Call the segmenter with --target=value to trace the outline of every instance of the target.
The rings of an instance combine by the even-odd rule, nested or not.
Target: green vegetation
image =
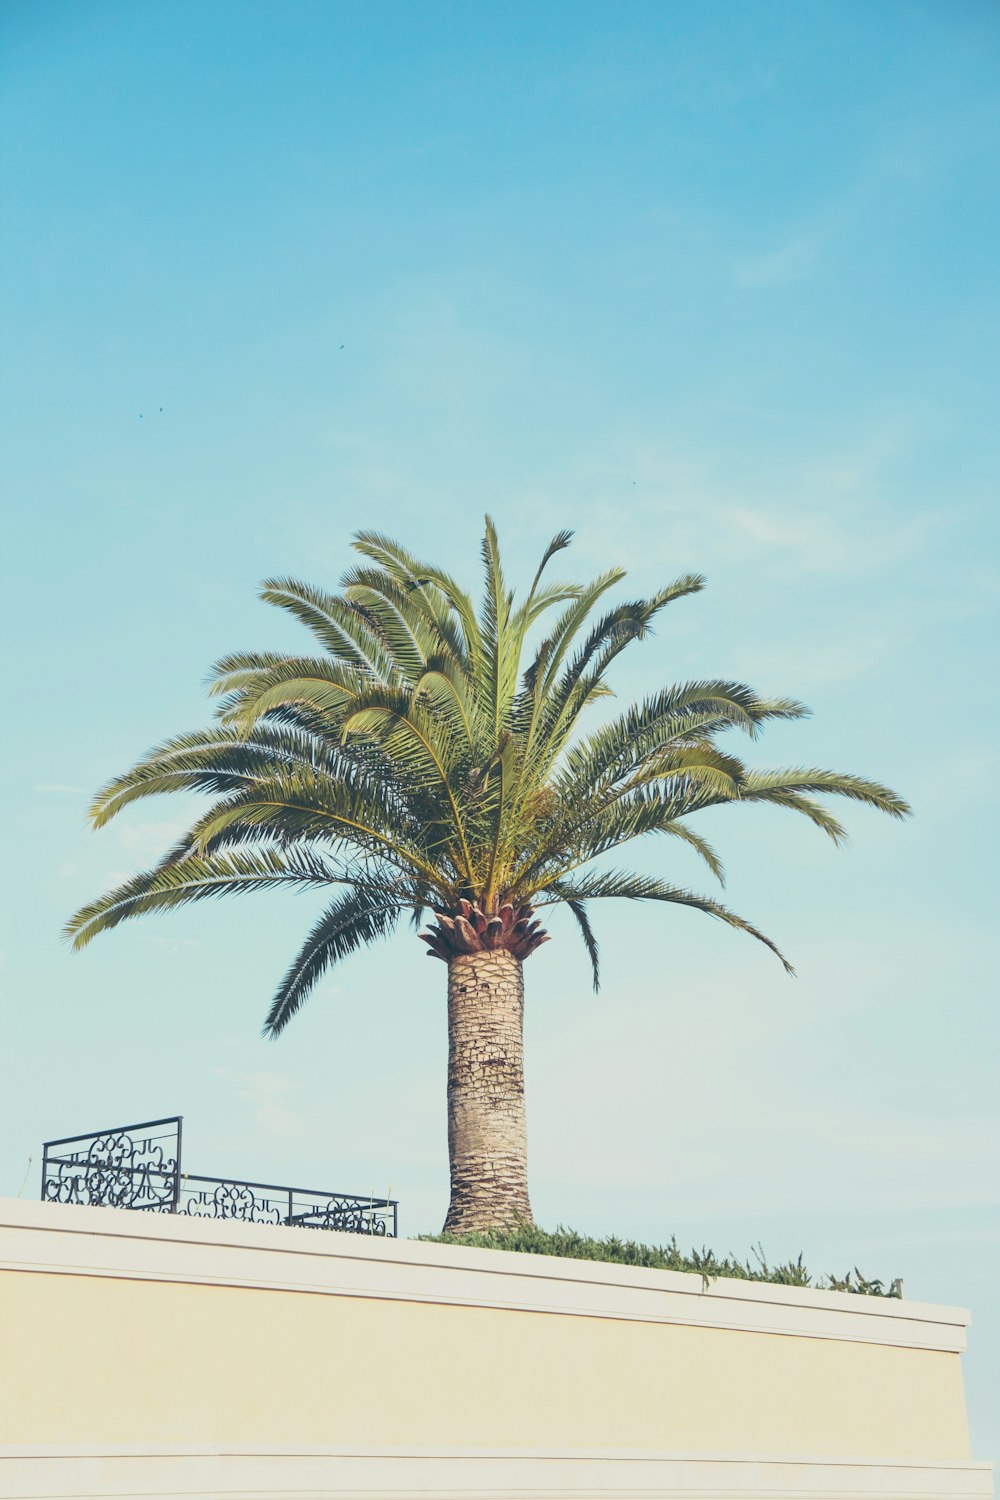
[[[545,1231],[530,1223],[509,1229],[457,1235],[447,1233],[417,1237],[428,1242],[465,1245],[478,1248],[513,1251],[700,1274],[705,1282],[723,1277],[895,1298],[902,1297],[902,1281],[896,1278],[887,1289],[881,1279],[869,1280],[856,1268],[842,1277],[827,1275],[814,1280],[802,1263],[802,1257],[772,1267],[759,1247],[754,1248],[751,1259],[742,1262],[731,1256],[721,1257],[705,1248],[684,1254],[673,1237],[667,1246],[652,1246],[610,1236],[599,1240],[559,1226],[555,1231]]]

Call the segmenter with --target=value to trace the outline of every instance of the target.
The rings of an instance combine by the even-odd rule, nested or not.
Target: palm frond
[[[425,669],[413,689],[410,712],[419,711],[421,705],[426,704],[441,714],[458,741],[463,741],[470,754],[474,752],[478,736],[478,706],[464,674],[452,658],[431,656],[426,663]]]
[[[405,901],[390,891],[359,884],[334,901],[308,935],[305,943],[281,981],[267,1015],[263,1030],[264,1036],[277,1037],[304,1003],[315,986],[331,966],[360,948],[392,933]]]
[[[607,570],[582,589],[577,597],[569,603],[550,633],[544,671],[539,673],[537,664],[531,676],[537,681],[540,694],[544,696],[550,691],[575,640],[600,598],[625,577],[624,570],[616,567]]]
[[[799,812],[824,832],[839,846],[848,842],[848,834],[842,824],[820,802],[795,792],[776,790],[758,791],[748,794],[743,794],[739,800],[761,802]]]
[[[752,737],[767,719],[802,718],[809,711],[793,700],[764,700],[745,684],[719,680],[698,680],[667,688],[631,707],[627,712],[565,752],[564,765],[556,779],[586,789],[628,777],[649,757],[696,734],[702,740],[727,727],[739,728]]]
[[[641,787],[602,803],[596,799],[570,805],[564,815],[553,818],[529,860],[516,866],[511,881],[518,890],[545,883],[551,871],[571,871],[636,839],[655,833],[664,833],[679,837],[693,846],[722,882],[721,866],[712,848],[695,832],[678,821],[709,804],[735,799],[736,791],[719,792],[706,786],[704,782],[686,784],[682,779],[672,784]]]
[[[379,680],[390,681],[393,675],[393,664],[385,654],[377,635],[360,612],[343,599],[290,578],[266,579],[261,586],[260,598],[291,613],[312,632],[334,659],[342,661]]]
[[[353,569],[344,575],[342,582],[345,597],[368,622],[394,666],[399,681],[412,685],[422,673],[427,654],[440,648],[440,640],[429,638],[425,622],[414,607],[415,596],[400,588],[388,574],[371,569]]]
[[[903,818],[913,811],[908,804],[888,787],[868,779],[852,775],[813,768],[750,771],[744,781],[743,795],[749,798],[759,793],[779,792],[831,794],[856,800],[896,818]]]
[[[276,838],[287,844],[319,842],[369,858],[387,860],[409,874],[437,884],[439,872],[427,840],[426,826],[377,795],[372,788],[298,774],[273,779],[268,785],[220,799],[200,822],[198,853],[211,852],[238,831],[237,838],[257,837]]]
[[[656,831],[680,839],[693,849],[708,867],[724,889],[726,883],[725,869],[717,853],[710,843],[694,830],[680,821],[670,820],[663,823]]]
[[[412,612],[421,615],[439,639],[439,649],[450,653],[464,670],[470,671],[473,659],[478,655],[478,628],[471,599],[445,572],[422,562],[396,542],[380,533],[363,531],[356,533],[353,544],[356,550],[373,561],[409,596]]]
[[[621,899],[662,902],[687,906],[711,916],[757,939],[774,953],[789,974],[794,975],[794,969],[772,940],[755,927],[721,904],[681,888],[674,887],[658,879],[624,872],[587,876],[571,881],[559,881],[559,894],[552,893],[551,897],[533,898],[533,904],[537,907],[563,902],[602,899]]]
[[[332,661],[300,658],[287,660],[282,666],[247,679],[243,686],[221,705],[219,719],[222,724],[236,727],[245,734],[250,732],[258,721],[274,711],[292,705],[304,708],[321,720],[329,721],[334,727],[346,711],[350,709],[366,684],[341,664]]]
[[[542,576],[550,560],[561,551],[569,547],[572,541],[574,533],[568,529],[560,529],[553,537],[545,549],[539,563],[530,588],[528,592],[528,599],[532,600],[536,596]]]
[[[139,874],[81,908],[67,923],[63,933],[77,950],[87,945],[96,935],[142,913],[173,908],[210,897],[237,894],[283,886],[304,887],[332,884],[340,877],[331,867],[307,852],[264,850],[252,854],[234,853],[189,858],[162,864]]]
[[[339,585],[346,591],[353,588],[372,588],[390,602],[408,624],[424,655],[446,654],[468,673],[469,668],[468,645],[450,599],[418,563],[400,550],[395,556],[386,538],[378,538],[378,542],[367,548],[355,538],[355,549],[378,561],[379,568],[353,568],[343,575]]]
[[[568,894],[564,901],[577,923],[591,963],[593,987],[595,994],[600,991],[599,945],[590,922],[585,902],[578,900]],[[558,890],[557,886],[552,890]]]
[[[235,652],[218,659],[207,673],[207,690],[210,697],[214,698],[226,696],[242,691],[246,684],[257,679],[260,674],[278,669],[284,666],[290,658],[286,654],[273,652]]]
[[[500,557],[498,537],[492,519],[487,515],[482,548],[485,583],[480,632],[483,648],[483,657],[477,685],[491,726],[494,739],[498,741],[501,734],[508,726],[510,710],[516,691],[519,666],[511,630],[511,611],[512,597],[507,586]]]
[[[279,886],[338,884],[346,889],[318,922],[278,990],[266,1027],[271,1035],[282,1029],[330,963],[390,930],[401,913],[434,908],[439,928],[472,920],[480,948],[506,944],[521,959],[543,940],[531,904],[566,904],[580,929],[598,982],[598,950],[589,919],[589,902],[613,897],[690,906],[750,935],[778,953],[771,940],[725,906],[658,878],[594,870],[594,863],[635,839],[663,834],[688,846],[722,883],[725,874],[717,852],[694,826],[695,815],[716,806],[755,801],[802,815],[838,843],[847,837],[825,799],[840,796],[901,819],[910,811],[905,801],[879,781],[812,768],[750,770],[720,742],[733,729],[756,739],[769,721],[802,718],[808,711],[793,699],[764,697],[742,682],[705,678],[666,687],[594,727],[587,715],[612,692],[612,671],[627,646],[649,635],[667,604],[703,589],[702,575],[688,573],[643,599],[608,600],[625,573],[612,567],[586,584],[549,581],[546,569],[571,541],[570,531],[558,531],[543,553],[527,594],[517,600],[505,576],[496,526],[487,516],[482,547],[484,579],[480,608],[450,574],[373,529],[356,533],[356,561],[333,594],[286,576],[266,580],[261,596],[302,623],[318,643],[314,656],[262,651],[229,653],[215,664],[209,689],[217,711],[213,727],[164,741],[97,793],[90,814],[99,827],[138,800],[175,791],[201,793],[209,803],[158,864],[80,910],[67,929],[76,946],[131,916],[205,898]]]

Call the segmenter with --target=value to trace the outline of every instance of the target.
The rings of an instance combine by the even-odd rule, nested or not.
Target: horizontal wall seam
[[[917,1329],[901,1329],[897,1326],[811,1326],[794,1318],[794,1312],[809,1311],[776,1304],[787,1311],[785,1319],[766,1318],[766,1304],[757,1318],[750,1317],[750,1308],[728,1311],[719,1297],[703,1309],[657,1311],[627,1306],[626,1300],[612,1307],[588,1306],[585,1301],[536,1303],[520,1299],[514,1295],[492,1298],[486,1295],[470,1296],[444,1290],[429,1291],[401,1288],[373,1282],[363,1287],[281,1280],[230,1273],[223,1275],[191,1270],[0,1260],[0,1270],[42,1275],[49,1274],[178,1285],[205,1285],[223,1289],[246,1290],[284,1294],[333,1296],[370,1301],[391,1301],[499,1312],[512,1311],[560,1317],[576,1317],[718,1330],[876,1345],[958,1354],[965,1349],[964,1331],[949,1325],[921,1324]],[[658,1294],[670,1299],[671,1292]]]
[[[614,1289],[694,1295],[703,1282],[698,1274],[629,1267],[610,1262],[590,1262],[410,1241],[385,1240],[286,1227],[88,1207],[0,1200],[0,1233],[26,1231],[56,1237],[73,1236],[89,1242],[95,1238],[139,1245],[159,1244],[205,1251],[226,1251],[348,1263],[367,1270],[375,1266],[489,1278],[498,1274],[510,1279]],[[830,1311],[845,1317],[925,1322],[933,1326],[966,1327],[970,1320],[966,1309],[730,1278],[715,1278],[700,1294],[710,1299]]]
[[[970,1459],[926,1459],[879,1457],[717,1452],[675,1450],[569,1449],[523,1449],[453,1446],[418,1447],[411,1444],[378,1446],[357,1445],[249,1444],[220,1443],[171,1445],[101,1443],[97,1444],[0,1444],[0,1458],[77,1458],[109,1459],[145,1457],[186,1459],[206,1457],[291,1458],[428,1459],[536,1462],[701,1463],[740,1465],[757,1464],[845,1469],[878,1467],[905,1470],[992,1472],[994,1465],[990,1461]]]
[[[988,1500],[992,1493],[990,1465],[962,1461],[895,1464],[891,1461],[809,1461],[670,1456],[621,1458],[614,1455],[424,1454],[407,1451],[398,1454],[160,1455],[116,1458],[105,1453],[47,1458],[39,1465],[19,1457],[0,1458],[0,1496],[21,1500],[106,1500],[112,1495],[131,1500],[170,1496],[172,1500],[290,1500],[311,1495],[329,1500],[545,1500],[951,1500]]]

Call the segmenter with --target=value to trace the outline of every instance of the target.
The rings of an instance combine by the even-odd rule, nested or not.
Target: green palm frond
[[[265,581],[261,588],[260,598],[290,612],[310,630],[334,660],[343,662],[380,681],[391,681],[394,669],[392,661],[384,652],[377,635],[360,611],[345,600],[289,578],[278,578]]]
[[[410,656],[415,645],[423,656],[445,654],[464,670],[469,671],[468,655],[461,627],[447,598],[428,575],[421,572],[415,559],[408,565],[394,560],[380,547],[374,547],[368,555],[384,556],[388,561],[377,567],[357,567],[344,574],[341,581],[346,596],[362,607],[367,596],[373,594],[394,612],[409,633],[411,641],[402,640],[403,651]],[[411,677],[416,663],[410,660]],[[392,629],[399,630],[399,623],[394,623]]]
[[[472,671],[482,652],[474,605],[469,595],[444,571],[423,563],[391,539],[375,532],[363,531],[355,534],[354,549],[378,564],[390,577],[413,597],[413,608],[425,617],[441,635],[442,642],[465,670]],[[458,631],[453,627],[457,619]]]
[[[571,912],[577,923],[591,963],[593,988],[596,994],[600,991],[599,945],[590,922],[585,902],[568,895],[564,898],[564,903]]]
[[[373,798],[370,793],[348,785],[330,783],[320,778],[287,777],[274,780],[268,787],[237,794],[216,804],[201,822],[199,852],[210,852],[227,843],[227,837],[237,832],[241,840],[254,836],[286,843],[327,843],[348,854],[389,861],[407,874],[437,883],[440,866],[432,863],[433,853],[427,846],[424,827],[411,818],[404,821],[392,815],[389,804]]]
[[[549,562],[552,558],[571,544],[574,533],[568,529],[563,529],[556,533],[544,550],[528,593],[528,602],[536,597],[542,576]]]
[[[233,731],[213,729],[174,737],[154,749],[130,771],[108,783],[94,798],[89,809],[94,827],[102,827],[128,805],[138,799],[174,791],[201,791],[209,793],[226,793],[252,785],[256,780],[267,779],[273,768],[272,747],[252,746]]]
[[[528,630],[547,612],[556,606],[579,598],[582,592],[581,586],[564,583],[554,583],[536,589],[517,610],[513,617],[513,628],[522,647]]]
[[[706,864],[724,889],[726,882],[725,869],[718,855],[710,843],[694,830],[677,820],[671,820],[663,823],[657,831],[677,838],[688,844]]]
[[[594,607],[605,594],[625,577],[625,572],[621,568],[613,567],[599,575],[583,588],[576,598],[568,604],[566,609],[556,622],[551,637],[552,649],[546,664],[542,687],[548,689],[554,685],[559,673],[581,630],[588,624]]]
[[[772,792],[800,794],[819,793],[832,794],[856,800],[896,818],[906,817],[912,810],[906,802],[886,786],[868,779],[852,775],[813,768],[809,769],[796,768],[779,770],[753,771],[746,776],[742,795],[748,798]]]
[[[249,677],[220,704],[219,721],[248,733],[256,723],[274,710],[293,705],[300,706],[334,724],[353,705],[363,685],[356,672],[337,662],[304,658],[290,658],[278,666]]]
[[[263,1032],[265,1036],[277,1037],[308,997],[313,988],[331,966],[357,949],[391,933],[396,924],[405,901],[390,890],[359,884],[332,903],[309,934],[304,945],[281,981],[265,1021]]]
[[[431,656],[426,662],[425,669],[414,687],[410,703],[410,712],[424,704],[441,715],[449,724],[462,748],[473,754],[481,735],[478,706],[475,696],[463,672],[452,658]]]
[[[483,644],[483,655],[477,688],[484,702],[494,739],[498,741],[501,734],[508,726],[510,710],[516,692],[519,664],[511,622],[512,595],[508,589],[502,567],[496,530],[491,518],[487,517],[482,549],[485,584],[481,616],[480,633]]]
[[[367,569],[352,569],[343,578],[344,596],[369,624],[392,663],[397,680],[411,685],[418,680],[424,668],[427,656],[440,648],[440,641],[430,636],[426,624],[414,608],[414,596],[399,588],[389,576],[377,570]]]
[[[696,832],[680,824],[679,820],[713,803],[735,800],[739,795],[739,782],[712,767],[706,767],[700,776],[683,775],[661,780],[659,784],[637,785],[602,796],[568,802],[565,814],[551,818],[546,834],[539,839],[529,861],[516,867],[514,881],[520,889],[546,883],[549,873],[576,868],[639,837],[662,832],[679,837],[693,846],[722,882],[722,868],[713,850]]]
[[[267,1023],[271,1035],[281,1030],[329,964],[390,931],[401,913],[434,909],[439,929],[473,919],[485,943],[510,942],[520,957],[542,942],[531,905],[566,904],[579,927],[598,978],[597,947],[587,910],[592,899],[650,900],[692,907],[775,947],[761,932],[725,907],[660,878],[595,871],[594,863],[635,840],[662,834],[693,851],[722,883],[723,863],[694,824],[705,809],[747,802],[768,804],[805,817],[838,844],[847,834],[825,803],[836,795],[900,819],[909,806],[887,786],[865,778],[812,768],[750,769],[721,742],[733,729],[755,741],[769,722],[802,718],[808,711],[796,700],[762,696],[745,683],[706,678],[664,687],[599,724],[592,715],[610,694],[619,655],[648,636],[668,605],[702,591],[702,575],[688,573],[646,598],[608,601],[625,573],[612,567],[586,584],[548,580],[547,568],[570,544],[571,532],[558,531],[543,553],[527,594],[517,599],[504,572],[496,526],[487,516],[482,546],[484,582],[480,607],[449,573],[375,530],[360,531],[353,542],[358,556],[334,594],[285,576],[265,581],[260,596],[304,624],[316,643],[312,656],[263,651],[229,653],[212,670],[209,691],[217,706],[214,726],[164,741],[97,793],[90,815],[98,828],[141,799],[179,791],[204,795],[207,806],[157,865],[80,910],[67,929],[77,947],[127,918],[220,894],[282,886],[332,886],[340,890],[283,980]]]
[[[173,908],[209,897],[238,894],[281,886],[306,887],[327,885],[339,879],[335,871],[310,853],[292,850],[284,854],[274,850],[262,850],[249,854],[235,852],[180,859],[139,874],[78,911],[63,929],[75,949],[84,947],[99,933],[113,928],[126,919],[142,913]]]
[[[255,681],[261,674],[282,668],[290,659],[287,655],[272,652],[240,653],[229,653],[214,663],[207,675],[207,688],[209,696],[213,698],[223,697],[242,692],[247,683]]]
[[[845,844],[848,839],[847,832],[843,826],[828,810],[825,806],[813,799],[794,792],[772,789],[767,791],[759,790],[750,794],[744,794],[741,800],[767,803],[801,813],[825,833],[838,846]]]
[[[534,900],[538,907],[560,902],[620,899],[661,902],[686,906],[702,912],[757,939],[775,954],[789,974],[794,974],[794,969],[773,941],[755,927],[721,904],[681,888],[675,887],[655,878],[633,874],[612,872],[559,883],[559,894]]]
[[[399,787],[388,766],[349,747],[320,738],[299,727],[272,722],[257,724],[249,737],[232,728],[216,727],[176,737],[156,747],[128,772],[107,784],[95,797],[89,811],[94,827],[102,827],[136,799],[178,791],[197,791],[219,794],[265,788],[278,779],[300,773],[304,778],[347,786],[385,800],[399,796]]]
[[[619,718],[567,750],[561,772],[556,777],[579,787],[591,787],[614,782],[633,773],[649,756],[694,736],[704,739],[732,727],[754,736],[760,725],[770,719],[801,718],[809,711],[793,700],[762,700],[746,685],[728,681],[701,680],[670,687],[630,708]]]

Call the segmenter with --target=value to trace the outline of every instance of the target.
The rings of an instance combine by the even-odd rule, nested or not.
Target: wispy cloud
[[[121,827],[118,831],[118,840],[120,848],[131,851],[141,857],[159,857],[186,832],[190,825],[189,818],[176,818],[170,819],[140,821],[128,826]]]
[[[203,945],[197,940],[185,938],[173,939],[156,934],[142,932],[141,939],[146,945],[168,953],[174,954],[184,950],[200,949]]]
[[[307,1134],[307,1123],[302,1113],[294,1107],[293,1100],[300,1087],[300,1081],[289,1074],[268,1071],[247,1073],[232,1073],[228,1068],[212,1069],[213,1075],[231,1082],[237,1098],[250,1106],[254,1124],[268,1135],[286,1138],[298,1138]]]
[[[799,459],[779,457],[750,482],[729,472],[724,458],[710,464],[677,447],[621,436],[600,455],[589,452],[579,464],[547,485],[534,483],[516,498],[516,517],[528,531],[542,509],[556,516],[585,506],[588,524],[577,541],[578,554],[588,562],[612,560],[638,572],[649,566],[652,538],[660,556],[668,545],[677,567],[692,566],[709,572],[720,564],[780,569],[782,578],[823,574],[868,575],[899,566],[956,523],[947,510],[897,512],[882,499],[898,465],[908,462],[920,425],[916,414],[894,411],[842,436],[834,448]]]
[[[42,783],[35,786],[36,793],[43,795],[83,795],[84,788],[72,785],[59,783]]]
[[[773,252],[746,261],[736,266],[735,279],[738,284],[746,286],[767,286],[799,280],[811,274],[818,266],[828,235],[821,232],[798,235]]]
[[[871,148],[868,158],[859,165],[854,175],[798,221],[776,232],[776,246],[738,259],[732,272],[737,285],[752,288],[774,286],[799,281],[822,270],[825,262],[841,243],[870,225],[872,217],[883,209],[887,199],[903,194],[906,199],[943,177],[975,147],[969,141],[981,142],[982,130],[966,121],[949,136],[937,128],[901,126]]]
[[[885,631],[876,639],[859,630],[852,637],[831,642],[823,639],[809,640],[795,639],[764,650],[747,644],[737,645],[733,659],[735,669],[743,676],[756,683],[791,681],[808,684],[844,682],[884,668],[901,646],[901,637],[890,637]]]

